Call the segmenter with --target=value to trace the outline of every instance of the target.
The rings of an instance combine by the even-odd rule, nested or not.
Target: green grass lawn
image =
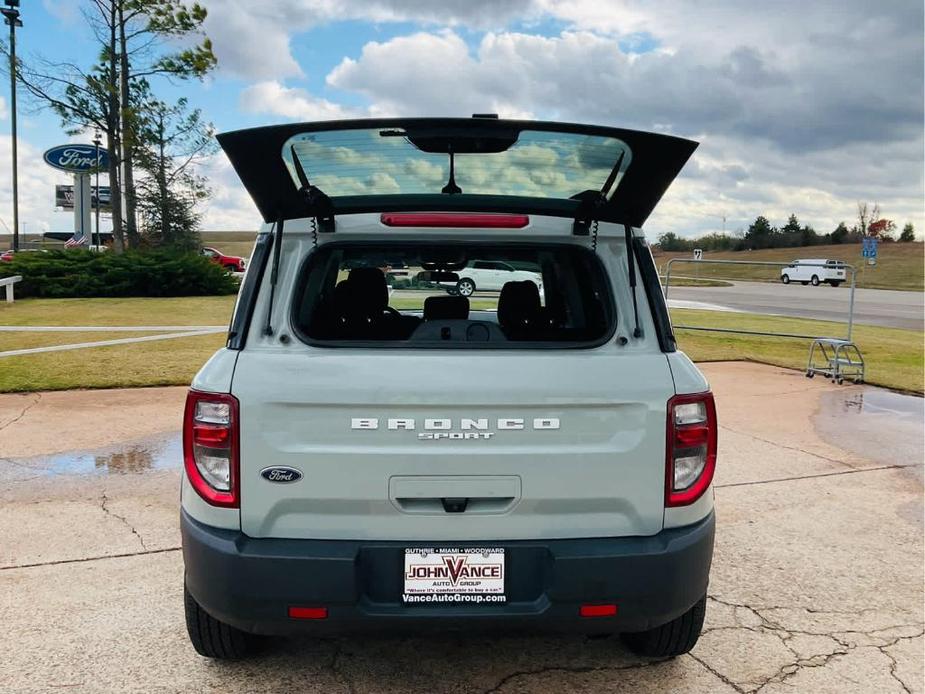
[[[891,388],[922,393],[925,387],[923,349],[924,332],[918,331],[859,325],[855,325],[853,338],[861,350],[867,366],[866,382]],[[695,361],[740,360],[752,360],[797,369],[805,369],[810,344],[810,340],[721,333],[712,333],[676,328],[679,346]],[[751,314],[675,309],[671,313],[674,324],[825,336],[844,337],[845,324],[830,322]]]
[[[171,385],[188,385],[195,374],[212,353],[224,344],[226,337],[224,332],[212,335],[180,338],[160,341],[9,357],[0,357],[0,392],[4,392]]]
[[[68,326],[91,325],[225,325],[229,323],[235,300],[234,296],[205,297],[62,299],[30,299],[18,300],[12,304],[0,303],[0,325],[61,325]]]
[[[820,258],[841,260],[854,266],[858,271],[857,287],[922,291],[925,287],[925,245],[921,242],[880,244],[877,265],[872,267],[865,264],[866,259],[861,258],[861,244],[840,244],[795,248],[767,249],[751,251],[704,252],[704,260],[727,260],[788,262],[800,258]],[[717,265],[675,262],[672,266],[672,276],[677,275],[738,280],[767,281],[779,281],[780,267],[759,266]],[[660,274],[665,275],[667,261],[673,258],[691,258],[692,254],[688,252],[658,253],[654,255]],[[671,284],[676,285],[673,278]]]
[[[680,277],[673,275],[671,279],[671,287],[730,287],[734,285],[731,282],[717,279],[701,279],[693,277]],[[663,274],[660,278],[661,284],[664,286],[666,278]]]
[[[0,352],[23,349],[109,340],[115,339],[141,337],[161,333],[144,331],[140,332],[109,332],[97,331],[87,332],[83,331],[77,332],[10,332],[2,331],[0,335]]]

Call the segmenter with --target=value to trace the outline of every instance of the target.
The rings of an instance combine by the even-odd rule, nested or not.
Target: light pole
[[[96,240],[95,239],[96,250],[99,251],[101,246],[100,227],[100,217],[101,197],[99,184],[100,162],[100,150],[101,138],[99,130],[95,130],[93,142],[95,146],[95,153],[96,161],[95,176],[96,198],[95,218]],[[91,203],[94,197],[91,194]]]
[[[16,80],[17,70],[15,46],[15,29],[22,26],[19,11],[20,0],[5,0],[6,8],[0,8],[0,12],[4,15],[6,23],[10,26],[10,68],[11,92],[12,159],[13,213],[13,236],[12,249],[19,250],[18,197],[17,144],[17,117],[16,94]]]

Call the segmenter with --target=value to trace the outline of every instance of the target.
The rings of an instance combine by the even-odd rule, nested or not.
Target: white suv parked
[[[501,291],[506,283],[514,281],[521,281],[528,280],[534,282],[541,291],[542,285],[542,278],[540,273],[527,270],[519,270],[506,262],[489,260],[473,260],[459,271],[459,279],[454,283],[440,283],[447,288],[448,293],[464,296],[471,296],[476,290],[487,291]]]
[[[218,139],[265,219],[241,288],[226,344],[193,380],[186,404],[181,505],[186,613],[189,636],[199,654],[217,658],[241,658],[255,635],[341,632],[370,628],[517,627],[623,633],[630,648],[649,657],[675,656],[693,648],[703,623],[714,536],[713,483],[718,420],[705,377],[676,346],[655,265],[639,229],[697,144],[665,135],[584,125],[475,118],[366,120],[284,125],[222,134]],[[476,260],[537,269],[544,293],[532,278],[503,282],[495,310],[429,289],[389,292],[383,267],[421,267],[436,282],[457,282]]]

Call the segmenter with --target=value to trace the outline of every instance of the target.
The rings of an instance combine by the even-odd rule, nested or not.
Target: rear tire
[[[785,283],[785,285],[790,283],[790,280],[789,275],[785,274],[781,276],[781,280],[784,285]]]
[[[651,658],[663,658],[680,656],[690,651],[698,641],[704,622],[706,603],[706,595],[687,612],[669,623],[646,631],[622,634],[622,639],[629,649],[638,655]]]
[[[237,660],[246,656],[249,649],[249,638],[248,634],[217,620],[203,610],[184,586],[184,604],[187,630],[191,642],[195,650],[204,657],[227,660]]]
[[[813,286],[817,286],[821,283],[818,277],[819,276],[813,275],[811,279],[811,283]]]
[[[462,296],[467,297],[472,295],[476,288],[474,281],[468,278],[464,278],[459,280],[456,286],[457,292]]]

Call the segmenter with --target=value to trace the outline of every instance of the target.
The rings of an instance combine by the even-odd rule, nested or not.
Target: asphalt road
[[[668,296],[670,300],[679,300],[685,302],[699,302],[737,311],[839,321],[847,321],[851,288],[844,285],[836,288],[826,285],[816,287],[797,284],[784,285],[775,283],[735,282],[731,287],[670,287]],[[925,292],[866,289],[856,289],[854,317],[856,323],[918,330],[925,330]]]
[[[799,372],[752,364],[704,364],[715,393],[721,431],[715,487],[717,528],[705,630],[693,653],[670,661],[646,661],[632,655],[615,639],[533,633],[469,633],[356,635],[351,637],[270,639],[252,659],[238,663],[209,662],[195,654],[184,631],[181,589],[183,577],[177,512],[181,453],[178,426],[186,388],[156,388],[0,395],[0,692],[163,693],[212,692],[362,694],[524,694],[624,692],[683,692],[687,694],[906,694],[923,692],[922,399],[861,386],[838,387],[822,379],[807,380]]]

